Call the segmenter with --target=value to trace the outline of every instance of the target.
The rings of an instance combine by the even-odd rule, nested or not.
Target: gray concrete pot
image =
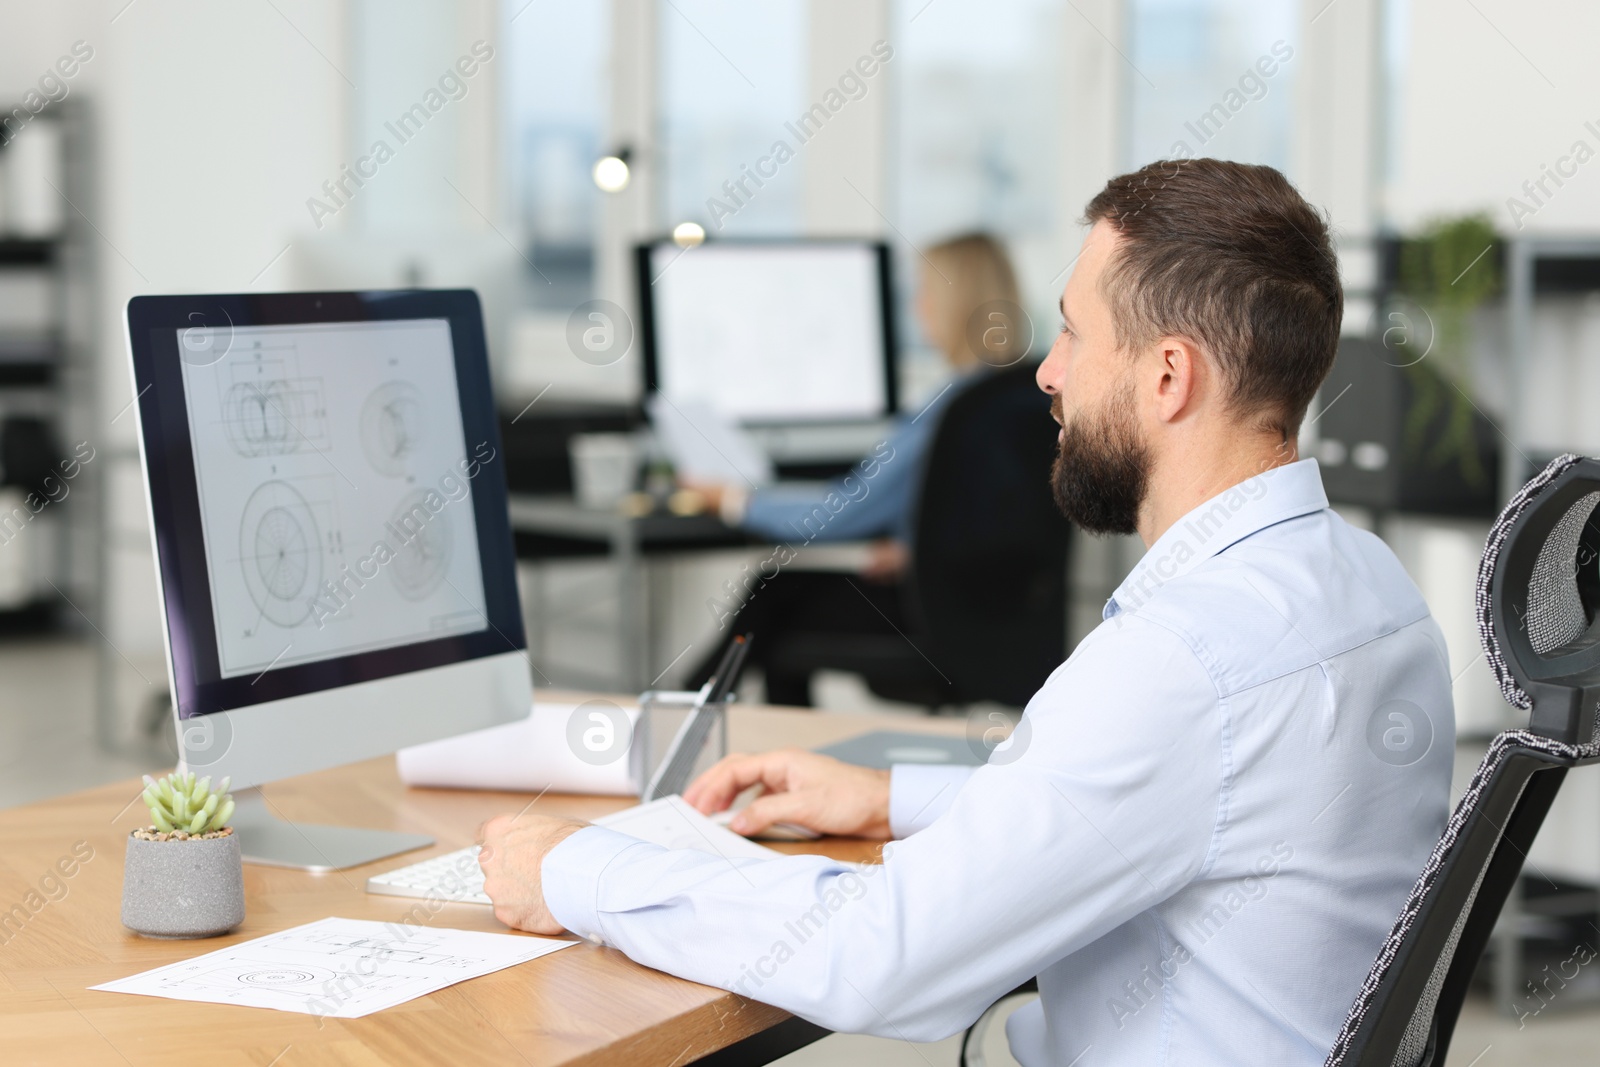
[[[128,837],[121,914],[123,925],[142,935],[155,938],[199,938],[224,934],[238,925],[246,915],[239,836],[236,832],[221,838],[159,841]]]

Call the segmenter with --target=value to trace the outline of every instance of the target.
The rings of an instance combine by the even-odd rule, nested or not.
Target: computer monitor
[[[865,240],[795,240],[719,240],[685,248],[666,240],[641,245],[636,249],[646,393],[707,403],[724,416],[745,424],[850,421],[881,418],[897,411],[890,255],[885,243]]]
[[[285,823],[276,817],[255,787],[272,780],[392,752],[401,747],[509,722],[530,714],[531,686],[515,578],[506,489],[480,304],[472,291],[397,291],[135,297],[126,310],[141,450],[152,526],[181,768],[233,781],[237,804],[233,822],[247,860],[314,869],[337,869],[432,843],[423,835]]]

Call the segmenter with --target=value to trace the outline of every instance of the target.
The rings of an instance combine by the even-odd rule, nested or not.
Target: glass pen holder
[[[641,798],[671,749],[673,742],[689,717],[700,694],[696,691],[652,691],[641,693],[639,700],[640,713],[635,728],[634,743],[630,746],[631,776],[638,784]],[[696,755],[687,781],[692,781],[727,754],[727,701],[706,707],[715,717],[703,744]]]

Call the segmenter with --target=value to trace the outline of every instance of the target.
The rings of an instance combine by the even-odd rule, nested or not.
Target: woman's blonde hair
[[[933,305],[933,317],[938,335],[933,339],[957,366],[967,366],[976,361],[995,366],[1008,366],[1024,357],[1032,332],[1025,319],[1011,262],[1002,244],[990,234],[975,232],[944,241],[926,250],[926,288]]]

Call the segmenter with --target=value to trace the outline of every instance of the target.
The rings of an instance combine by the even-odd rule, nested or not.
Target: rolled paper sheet
[[[563,703],[535,704],[527,719],[400,750],[396,755],[399,774],[405,785],[417,786],[527,792],[549,791],[601,795],[638,795],[640,785],[632,773],[628,753],[639,712],[636,707],[623,708],[609,701],[598,700],[577,704]]]

